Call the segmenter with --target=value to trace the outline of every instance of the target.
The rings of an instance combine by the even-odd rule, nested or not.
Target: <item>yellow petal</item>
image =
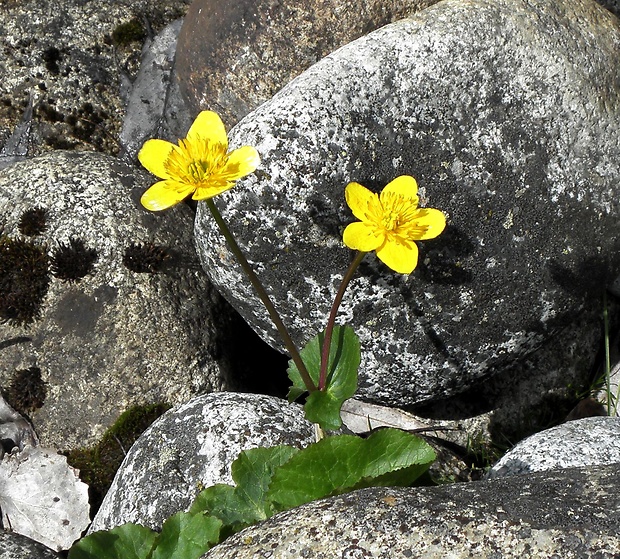
[[[171,207],[185,199],[193,190],[193,186],[189,185],[183,185],[169,181],[159,181],[150,187],[141,197],[141,202],[144,207],[152,211],[160,211]]]
[[[343,233],[343,241],[346,246],[352,249],[367,252],[377,249],[384,241],[384,237],[376,234],[372,228],[371,228],[363,222],[355,222],[347,226]]]
[[[428,240],[436,237],[444,230],[446,223],[445,215],[440,210],[429,208],[419,208],[415,221],[416,225],[422,226],[428,228],[425,233],[418,237],[415,238],[418,240]]]
[[[399,242],[395,240],[387,240],[383,246],[376,250],[377,257],[393,270],[399,273],[405,274],[409,274],[414,270],[417,265],[418,259],[418,248],[414,242]]]
[[[368,219],[368,213],[369,205],[373,203],[378,203],[378,196],[367,188],[356,182],[350,182],[345,189],[345,199],[355,217],[363,221]]]
[[[197,117],[187,133],[187,139],[191,141],[195,141],[199,138],[204,141],[207,140],[212,144],[221,144],[224,148],[225,153],[228,149],[228,140],[226,131],[223,122],[217,113],[210,111],[202,111]]]
[[[205,200],[213,197],[232,188],[235,184],[234,180],[229,182],[224,181],[224,182],[217,184],[213,183],[207,187],[198,187],[192,196],[192,199],[197,200]]]
[[[244,146],[234,150],[228,155],[228,160],[221,174],[228,180],[236,180],[245,176],[253,172],[257,168],[260,163],[260,158],[256,148],[249,146]]]
[[[165,163],[172,151],[176,149],[175,145],[164,140],[158,139],[149,139],[143,146],[138,154],[138,158],[142,165],[151,173],[160,178],[165,179],[169,177],[168,173],[165,167]]]
[[[386,185],[380,196],[381,201],[383,202],[385,195],[395,194],[411,201],[411,203],[417,206],[419,199],[417,195],[418,188],[416,180],[412,177],[407,175],[403,175],[396,178]]]

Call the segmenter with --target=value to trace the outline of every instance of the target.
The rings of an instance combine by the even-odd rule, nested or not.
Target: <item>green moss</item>
[[[70,465],[80,470],[80,478],[89,485],[89,493],[91,509],[91,516],[95,515],[99,508],[127,451],[142,433],[160,416],[172,406],[163,403],[150,405],[133,407],[122,414],[104,435],[99,443],[93,447],[75,450],[67,453],[67,460]]]
[[[128,22],[121,24],[115,28],[112,34],[113,43],[119,46],[126,46],[135,41],[140,41],[144,39],[146,35],[144,27],[140,21],[136,17]]]

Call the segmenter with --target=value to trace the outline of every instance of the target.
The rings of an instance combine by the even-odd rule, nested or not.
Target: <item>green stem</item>
[[[206,202],[216,222],[227,242],[229,247],[246,274],[268,312],[294,362],[307,389],[310,392],[316,391],[317,387],[312,380],[302,359],[299,352],[266,291],[242,252],[236,241],[212,199],[208,199]]]
[[[321,363],[321,369],[318,388],[320,390],[325,390],[327,379],[327,373],[332,336],[335,323],[336,316],[341,302],[347,287],[354,274],[366,253],[364,252],[358,252],[355,257],[345,275],[340,286],[333,303],[325,330],[325,334],[322,348]]]
[[[607,415],[610,416],[612,408],[611,379],[610,351],[609,336],[609,323],[606,291],[603,291],[603,307],[604,329],[605,366],[607,401]]]

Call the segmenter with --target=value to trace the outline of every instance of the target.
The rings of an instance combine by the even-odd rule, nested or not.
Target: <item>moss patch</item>
[[[48,268],[48,255],[45,247],[27,240],[10,238],[0,233],[0,321],[7,322],[15,326],[29,325],[40,317],[42,304],[47,293],[50,280]]]
[[[99,443],[93,447],[71,451],[67,453],[67,460],[70,465],[80,470],[80,479],[89,485],[89,499],[91,507],[91,519],[100,508],[101,504],[126,453],[139,436],[160,416],[172,406],[163,403],[144,406],[136,406],[123,413],[104,435]]]
[[[114,43],[119,46],[126,46],[135,41],[142,41],[146,36],[146,32],[142,23],[136,18],[135,18],[127,22],[117,26],[112,33],[112,39]]]

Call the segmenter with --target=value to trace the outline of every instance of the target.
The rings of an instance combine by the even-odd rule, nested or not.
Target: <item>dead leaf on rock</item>
[[[79,479],[77,471],[68,465],[65,456],[60,455],[54,450],[30,446],[19,452],[7,453],[0,463],[0,505],[2,522],[5,527],[41,543],[57,551],[68,549],[89,525],[88,486]]]

